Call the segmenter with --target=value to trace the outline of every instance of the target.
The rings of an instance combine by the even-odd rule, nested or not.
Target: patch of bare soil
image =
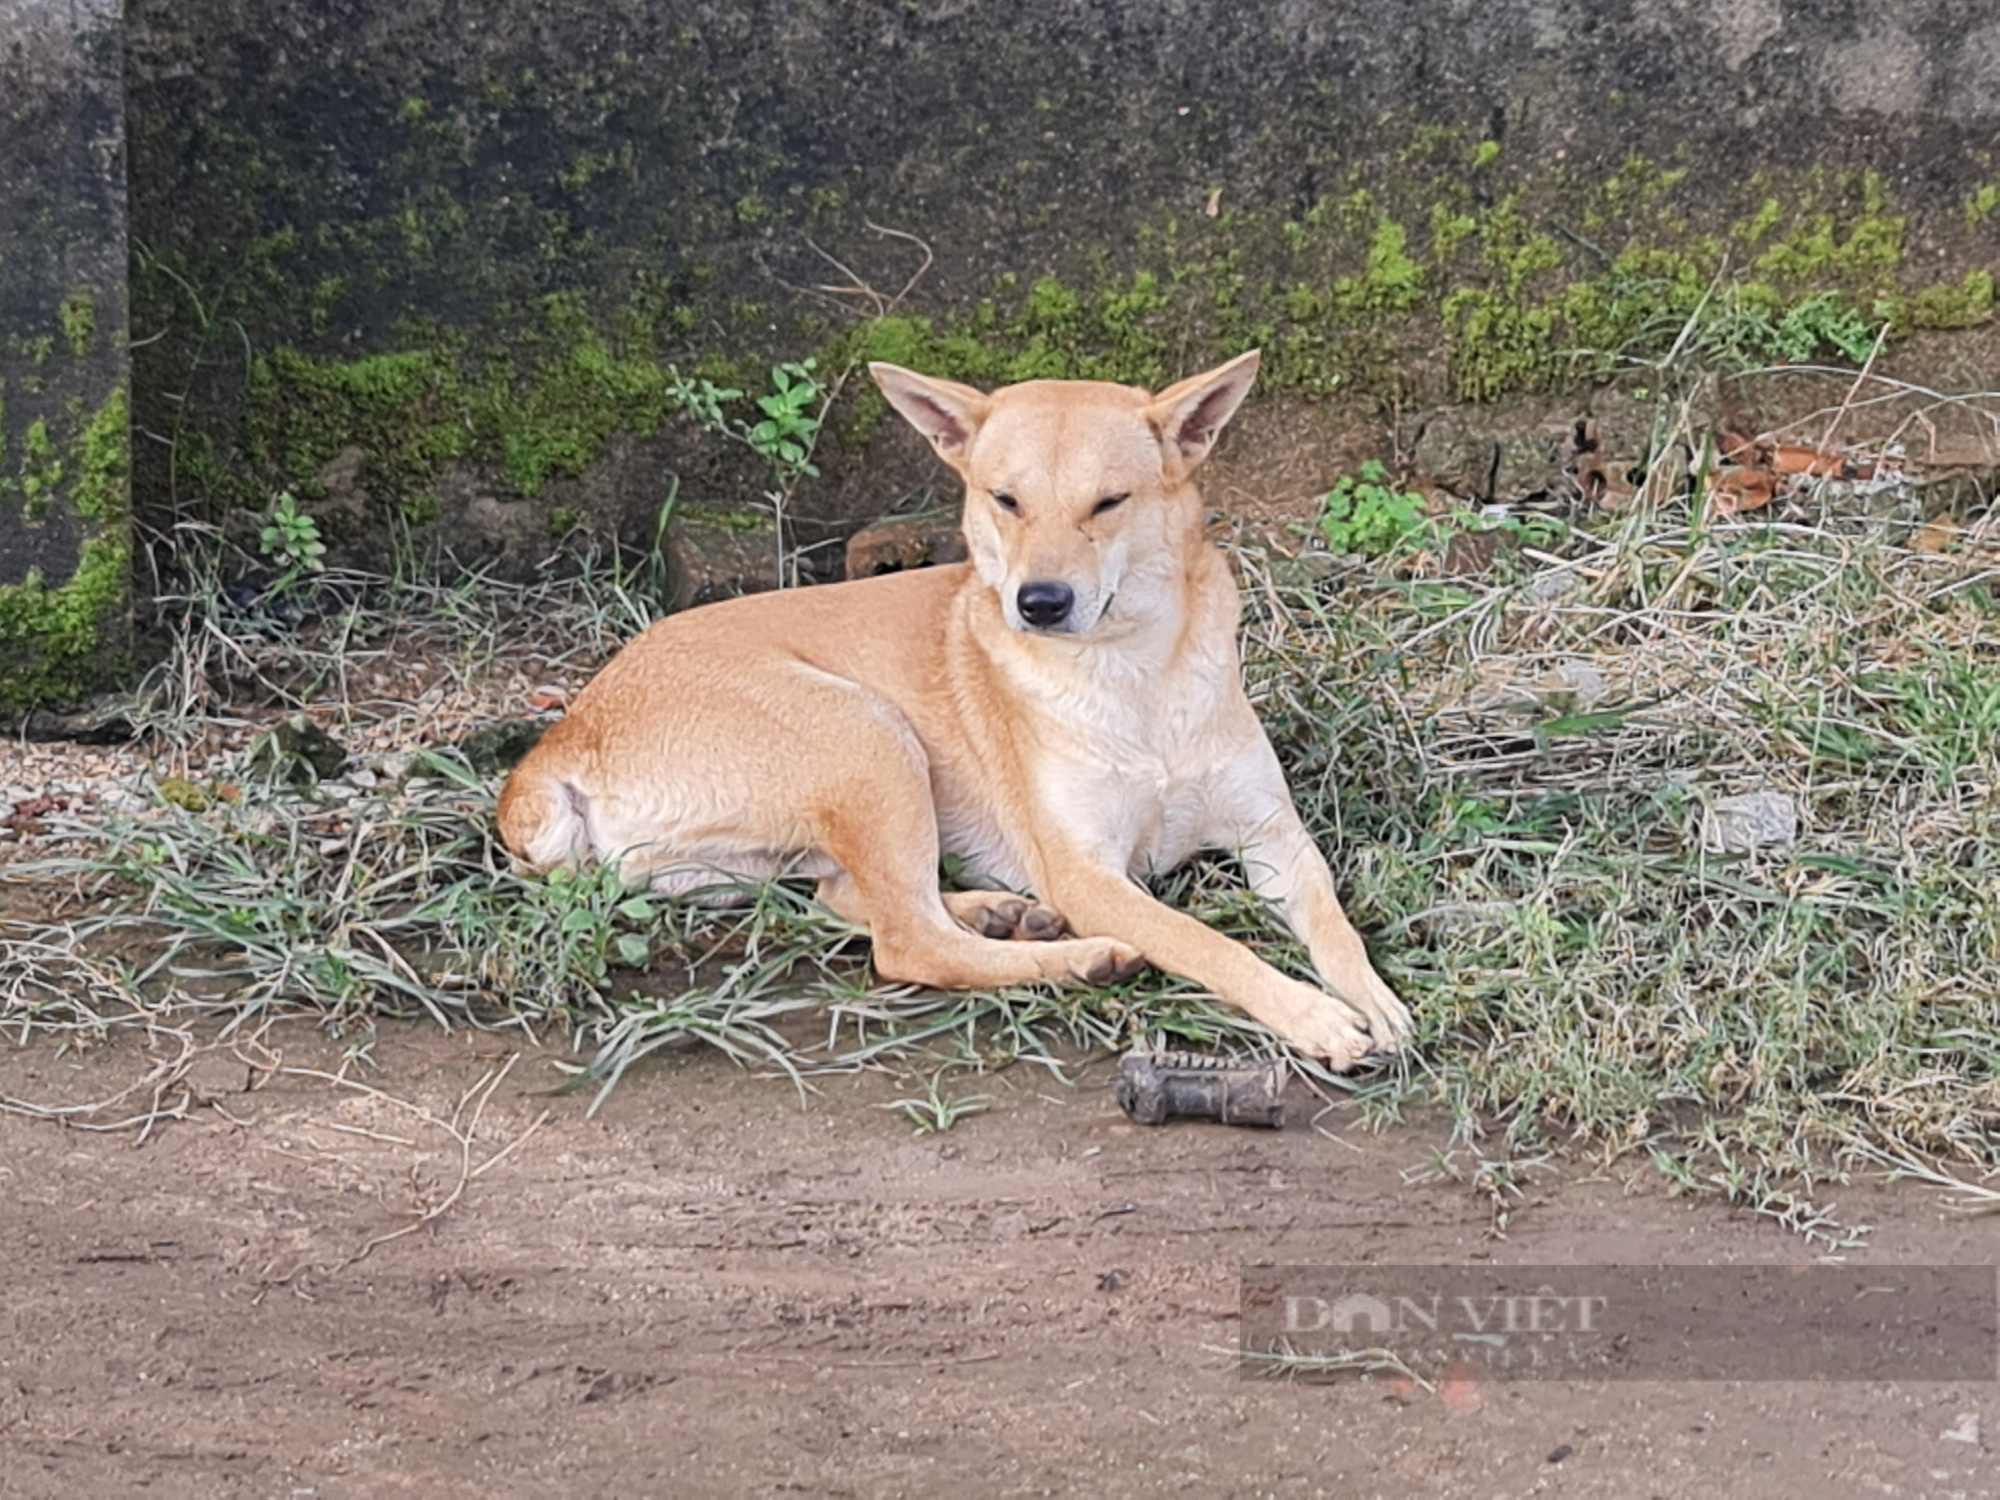
[[[1299,1094],[1284,1132],[1129,1125],[1113,1105],[1108,1065],[1071,1090],[1024,1066],[982,1083],[994,1106],[942,1136],[912,1136],[887,1079],[832,1079],[809,1104],[706,1053],[638,1067],[594,1120],[582,1096],[549,1097],[555,1058],[530,1050],[495,1084],[515,1040],[396,1029],[377,1038],[362,1089],[329,1082],[339,1048],[305,1028],[275,1034],[286,1068],[249,1093],[245,1067],[218,1051],[194,1069],[188,1117],[135,1139],[0,1113],[0,1490],[9,1496],[307,1496],[1136,1494],[1774,1496],[1993,1494],[1994,1385],[1447,1383],[1436,1396],[1382,1382],[1298,1385],[1240,1379],[1232,1358],[1240,1265],[1255,1262],[1795,1262],[1812,1252],[1768,1221],[1664,1195],[1646,1170],[1536,1175],[1497,1239],[1490,1200],[1451,1180],[1412,1181],[1445,1141],[1425,1122],[1367,1135]],[[1867,1260],[1980,1263],[2000,1220],[1954,1218],[1926,1189],[1854,1187],[1836,1195],[1846,1216],[1876,1223]],[[142,1076],[151,1060],[129,1043],[70,1058],[43,1042],[0,1054],[0,1097],[51,1104],[104,1098]],[[364,1247],[462,1192],[420,1230]]]

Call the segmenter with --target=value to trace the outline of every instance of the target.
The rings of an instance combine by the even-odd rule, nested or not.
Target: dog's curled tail
[[[593,854],[581,790],[530,757],[511,774],[498,801],[498,824],[503,841],[523,868],[536,874],[556,867],[579,864]]]

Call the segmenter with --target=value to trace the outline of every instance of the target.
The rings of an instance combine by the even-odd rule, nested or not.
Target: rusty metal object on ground
[[[1282,1061],[1242,1062],[1190,1053],[1139,1049],[1125,1055],[1115,1093],[1120,1109],[1137,1124],[1158,1125],[1173,1119],[1212,1119],[1231,1125],[1282,1128],[1284,1116],[1283,1096],[1286,1071]]]

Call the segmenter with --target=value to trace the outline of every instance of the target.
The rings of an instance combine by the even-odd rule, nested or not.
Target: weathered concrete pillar
[[[119,0],[0,0],[0,721],[24,706],[77,699],[116,676],[128,646],[130,582],[127,260],[122,24]]]

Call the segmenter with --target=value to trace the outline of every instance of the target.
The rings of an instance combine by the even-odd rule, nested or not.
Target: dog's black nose
[[[1075,602],[1073,588],[1059,582],[1035,581],[1021,585],[1017,597],[1017,606],[1022,619],[1033,628],[1046,629],[1060,625],[1068,616]]]

